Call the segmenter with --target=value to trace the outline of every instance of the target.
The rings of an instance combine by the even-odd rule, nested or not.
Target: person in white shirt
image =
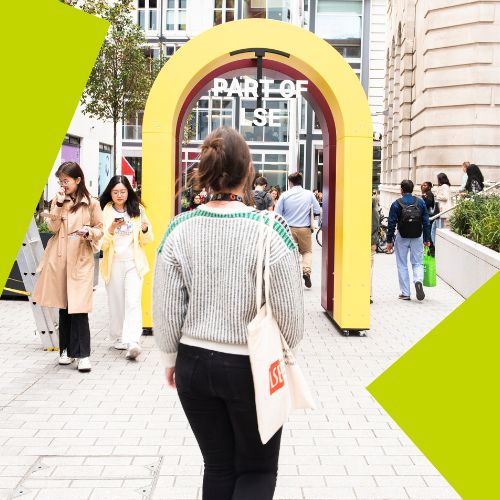
[[[127,350],[126,359],[136,359],[141,352],[140,339],[142,332],[142,315],[141,302],[143,278],[150,270],[143,246],[153,241],[152,229],[144,209],[126,176],[117,175],[112,178],[100,198],[100,203],[103,210],[104,228],[104,236],[102,245],[103,255],[101,273],[105,282],[108,295],[110,319],[110,335],[114,342],[114,349]]]
[[[466,186],[468,178],[467,171],[470,165],[470,161],[464,161],[462,165],[463,174],[462,177],[461,185],[459,189],[459,193],[465,193],[466,191]]]
[[[299,171],[288,175],[289,186],[289,190],[281,195],[275,208],[275,212],[283,217],[289,225],[294,239],[298,246],[302,259],[302,268],[304,283],[307,288],[311,288],[312,244],[312,235],[311,206],[315,215],[320,215],[321,209],[319,204],[315,196],[311,191],[307,190],[302,187],[302,175]]]

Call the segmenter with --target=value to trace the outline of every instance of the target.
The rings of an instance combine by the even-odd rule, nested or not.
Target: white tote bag
[[[314,409],[315,405],[310,390],[290,348],[287,344],[272,313],[269,297],[270,284],[269,280],[270,250],[274,219],[274,214],[266,212],[261,215],[258,247],[256,293],[257,315],[248,326],[248,346],[255,391],[255,396],[259,433],[263,444],[267,443],[283,425],[292,409]],[[265,304],[261,306],[263,277],[265,284]],[[269,224],[266,230],[266,218]]]

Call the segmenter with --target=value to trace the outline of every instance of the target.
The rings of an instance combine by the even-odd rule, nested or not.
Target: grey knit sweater
[[[257,248],[261,213],[241,205],[234,210],[201,207],[175,217],[166,232],[158,251],[155,265],[153,287],[153,314],[154,336],[166,367],[174,366],[179,343],[182,336],[226,345],[231,344],[239,345],[247,343],[247,326],[257,313],[255,299]],[[288,344],[293,348],[299,343],[303,335],[303,288],[299,263],[299,255],[289,229],[282,217],[276,216],[271,244],[270,269],[270,300],[273,313]]]

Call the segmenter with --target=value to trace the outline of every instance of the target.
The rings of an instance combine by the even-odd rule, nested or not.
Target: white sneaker
[[[113,344],[113,348],[119,350],[126,350],[128,349],[128,345],[120,340],[118,339],[116,339]]]
[[[135,359],[141,354],[142,350],[138,344],[136,343],[131,343],[128,345],[128,349],[126,355],[126,359],[132,360]]]
[[[90,372],[91,370],[91,365],[89,357],[84,357],[86,358],[80,358],[78,361],[78,365],[77,367],[79,372]]]
[[[66,348],[60,354],[58,363],[60,364],[58,365],[67,365],[71,364],[74,360],[74,358],[68,357]]]

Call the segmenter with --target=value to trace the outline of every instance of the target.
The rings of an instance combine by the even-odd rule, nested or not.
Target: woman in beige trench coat
[[[93,279],[94,271],[94,251],[99,240],[102,236],[102,213],[98,200],[91,197],[85,185],[84,174],[79,165],[73,162],[64,162],[56,172],[61,187],[52,202],[48,225],[49,229],[55,233],[49,241],[43,258],[37,270],[39,275],[33,294],[33,301],[42,306],[59,308],[60,365],[70,364],[77,358],[79,371],[86,372],[90,371],[90,335],[88,315],[92,308]]]

